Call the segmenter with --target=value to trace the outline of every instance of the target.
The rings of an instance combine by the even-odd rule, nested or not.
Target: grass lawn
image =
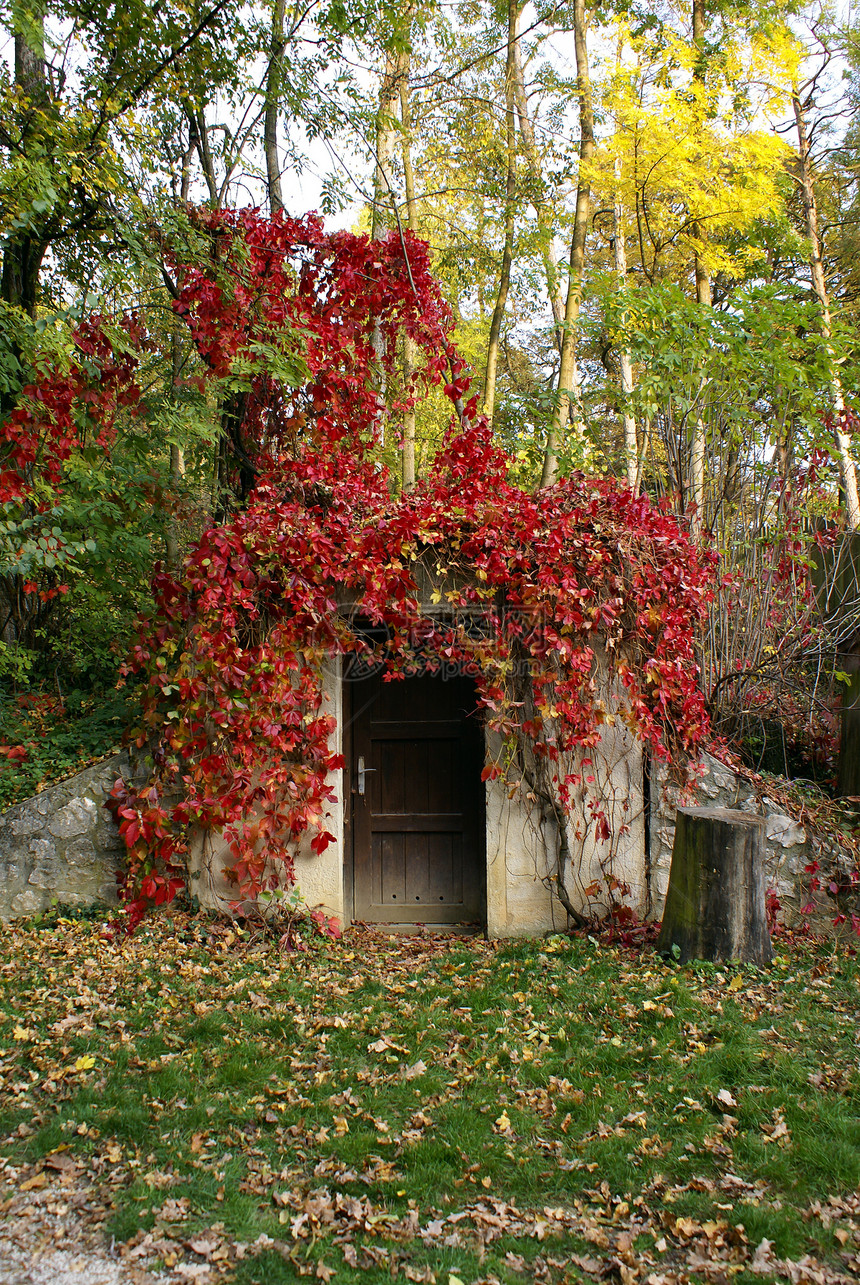
[[[290,955],[195,917],[146,922],[131,940],[105,941],[98,921],[0,927],[1,1164],[10,1192],[36,1192],[57,1182],[85,1185],[107,1212],[104,1229],[134,1262],[159,1262],[178,1278],[272,1284],[308,1276],[340,1281],[517,1282],[609,1279],[620,1283],[860,1280],[860,965],[844,952],[781,943],[772,969],[673,965],[584,938],[495,943],[460,939],[385,938],[357,929],[341,942]]]

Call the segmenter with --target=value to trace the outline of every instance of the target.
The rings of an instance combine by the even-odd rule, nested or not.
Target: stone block
[[[85,835],[71,840],[64,845],[64,863],[74,867],[85,867],[97,865],[101,868],[110,863],[110,859],[99,844],[94,843],[90,835]]]
[[[49,832],[57,838],[71,838],[87,834],[98,820],[98,811],[96,802],[87,796],[70,798],[67,804],[53,815],[48,824]]]
[[[59,901],[69,904],[92,904],[98,900],[100,890],[104,882],[104,872],[97,869],[82,873],[75,871],[60,871],[53,892]]]
[[[55,890],[62,874],[59,863],[55,864],[44,863],[36,867],[30,874],[28,878],[28,883],[31,887]]]
[[[0,856],[0,918],[4,906],[9,902],[14,894],[26,888],[28,876],[31,868],[30,863],[16,858],[10,858],[4,854]]]
[[[100,824],[94,831],[91,837],[93,847],[99,852],[113,856],[123,854],[126,850],[125,845],[119,834],[118,829],[109,821],[108,824]]]
[[[25,803],[18,806],[17,815],[13,815],[7,822],[10,833],[18,837],[24,837],[40,833],[44,827],[44,816],[34,807]]]
[[[65,905],[73,907],[82,907],[91,905],[99,899],[91,890],[86,889],[73,890],[69,889],[61,891],[57,894],[57,900]]]
[[[13,915],[24,916],[35,913],[47,907],[50,903],[50,899],[31,888],[14,896],[11,903],[11,908]]]
[[[778,844],[783,848],[791,848],[805,843],[807,838],[805,830],[790,817],[780,813],[770,813],[766,818],[766,837],[773,844]]]

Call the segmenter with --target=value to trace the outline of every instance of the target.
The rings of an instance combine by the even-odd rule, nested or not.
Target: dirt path
[[[182,1278],[152,1273],[107,1247],[102,1229],[105,1215],[92,1190],[80,1185],[73,1178],[61,1178],[38,1189],[24,1192],[4,1186],[0,1220],[0,1279],[4,1285],[165,1285],[168,1280]]]

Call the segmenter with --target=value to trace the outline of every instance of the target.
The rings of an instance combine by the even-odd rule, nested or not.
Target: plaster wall
[[[329,784],[336,797],[330,804],[324,826],[336,839],[321,855],[310,849],[311,835],[306,835],[295,857],[296,886],[309,907],[322,909],[342,922],[345,918],[344,891],[344,834],[343,771],[337,770],[329,775]],[[189,840],[189,864],[192,890],[204,908],[228,911],[236,899],[236,890],[224,873],[234,859],[221,833],[196,829]],[[324,677],[323,694],[323,712],[335,716],[335,728],[329,739],[329,749],[341,755],[343,743],[343,690],[340,661],[332,662]]]
[[[486,850],[487,934],[490,938],[525,937],[536,935],[564,925],[566,915],[551,893],[550,882],[552,871],[538,809],[521,783],[500,778],[486,782]],[[492,758],[496,758],[501,747],[497,737],[491,737],[488,747]]]
[[[604,912],[608,909],[610,897],[631,907],[641,919],[648,914],[651,896],[646,863],[646,838],[642,750],[622,722],[608,721],[602,725],[600,743],[586,753],[576,766],[583,779],[579,805],[567,828],[572,858],[566,884],[572,902],[577,909]],[[610,838],[599,838],[599,817],[605,815]]]

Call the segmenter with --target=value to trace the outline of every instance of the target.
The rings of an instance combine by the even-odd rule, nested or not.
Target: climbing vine
[[[707,723],[693,651],[693,632],[712,594],[715,555],[694,545],[676,518],[612,481],[574,475],[533,496],[516,486],[469,389],[469,379],[449,340],[450,314],[431,276],[426,246],[405,233],[380,242],[342,232],[327,235],[316,220],[264,219],[256,212],[221,212],[202,221],[214,250],[204,262],[168,261],[177,314],[185,320],[222,416],[237,504],[195,544],[179,572],[157,571],[154,614],[142,624],[128,667],[147,679],[137,745],[152,747],[153,772],[144,786],[117,781],[113,800],[128,854],[125,900],[132,923],[148,906],[167,903],[185,883],[189,835],[195,827],[222,832],[230,846],[237,899],[291,883],[296,845],[306,835],[317,854],[334,841],[325,824],[341,760],[332,748],[334,725],[324,705],[322,670],[329,658],[362,655],[394,680],[420,666],[424,673],[451,666],[474,677],[479,705],[506,752],[485,767],[485,780],[520,764],[523,772],[539,769],[541,798],[559,822],[587,799],[600,838],[608,834],[608,819],[589,792],[589,753],[600,741],[605,724],[620,723],[655,756],[675,763],[702,743]],[[380,460],[379,442],[430,384],[441,384],[452,403],[451,428],[436,459],[413,489],[399,494]],[[407,386],[398,378],[398,345],[405,334],[422,357]]]

